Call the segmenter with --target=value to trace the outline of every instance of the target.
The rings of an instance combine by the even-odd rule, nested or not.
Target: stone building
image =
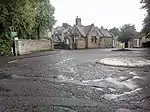
[[[101,37],[101,40],[100,47],[105,48],[112,48],[113,46],[113,34],[106,29],[105,30],[102,26],[99,30],[101,33],[102,34],[104,35]]]
[[[71,26],[66,23],[62,23],[64,24],[60,27],[56,27],[53,31],[52,36],[55,48],[65,48],[64,42],[65,44],[66,41],[66,36],[67,38],[70,34],[70,32]]]
[[[93,48],[109,48],[113,46],[113,39],[111,34],[107,29],[101,28],[100,29],[98,28],[93,24],[87,26],[83,26],[81,23],[81,18],[76,17],[78,18],[76,18],[76,23],[72,28],[70,32],[70,35],[67,39],[66,37],[68,44],[69,48],[72,49],[76,49]]]
[[[128,48],[135,48],[146,47],[150,47],[150,40],[149,35],[145,36],[147,35],[138,33],[137,35],[128,42]]]

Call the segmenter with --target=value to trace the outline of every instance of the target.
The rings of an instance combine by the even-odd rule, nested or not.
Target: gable
[[[100,33],[94,25],[93,24],[90,30],[88,35],[95,36],[102,36],[102,34],[100,34]]]
[[[74,26],[71,31],[71,36],[80,36],[81,35],[78,29],[76,29],[78,28]]]
[[[105,36],[103,37],[107,37],[112,38],[113,37],[110,32],[106,29],[102,28],[99,29],[99,31]]]

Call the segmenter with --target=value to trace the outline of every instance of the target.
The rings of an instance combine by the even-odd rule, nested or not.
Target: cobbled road
[[[112,51],[112,49],[91,49],[89,50],[60,50],[53,53],[49,55],[42,55],[34,57],[27,57],[22,56],[22,58],[4,58],[0,59],[0,112],[150,112],[150,67],[129,68],[125,67],[118,67],[102,65],[97,63],[98,60],[108,57],[121,56],[130,57],[142,57],[150,60],[150,54],[149,49],[133,49],[133,51]]]

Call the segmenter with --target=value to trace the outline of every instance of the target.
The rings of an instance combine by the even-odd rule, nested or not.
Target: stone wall
[[[54,49],[53,42],[50,40],[30,40],[20,39],[15,41],[16,45],[15,48],[17,52],[17,54],[22,55],[30,53],[36,51],[52,50]]]
[[[81,49],[86,48],[85,39],[86,38],[81,38],[77,40],[77,49]]]
[[[92,27],[91,31],[87,37],[88,39],[88,48],[99,48],[100,36],[99,38],[98,31],[97,32],[96,27]]]
[[[88,48],[99,48],[99,43],[100,39],[99,41],[99,36],[88,36]],[[93,41],[92,43],[92,39],[93,37]]]
[[[112,48],[113,46],[113,38],[102,38],[104,39],[105,47],[106,48]]]

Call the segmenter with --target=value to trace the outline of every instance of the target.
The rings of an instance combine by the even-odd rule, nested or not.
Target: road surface
[[[118,67],[102,65],[96,62],[101,59],[108,57],[120,56],[131,57],[141,57],[149,59],[150,55],[149,49],[135,49],[132,51],[111,51],[111,49],[91,49],[89,50],[61,50],[56,52],[49,55],[42,55],[34,57],[10,58],[4,58],[0,60],[0,111],[3,112],[150,112],[150,67],[140,67],[136,68],[124,67]]]

